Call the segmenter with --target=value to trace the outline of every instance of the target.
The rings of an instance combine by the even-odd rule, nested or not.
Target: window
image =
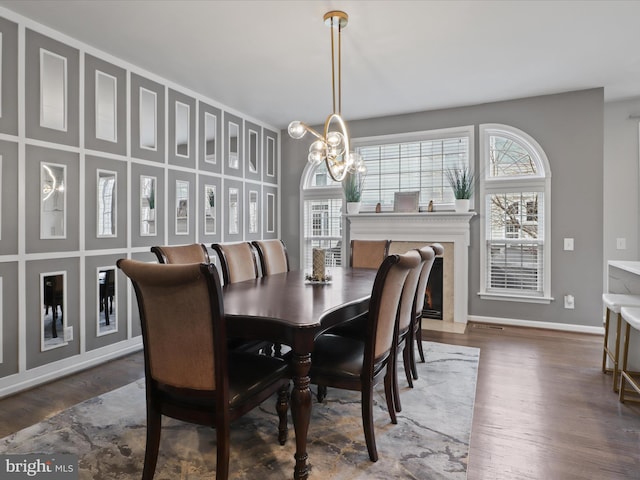
[[[357,151],[363,158],[367,169],[367,173],[363,187],[362,202],[365,209],[372,210],[379,202],[383,210],[393,210],[395,192],[420,191],[419,206],[427,206],[431,200],[437,206],[450,209],[454,203],[454,196],[446,177],[447,169],[458,167],[468,167],[472,157],[473,127],[455,128],[396,135],[381,136],[362,139],[354,139],[353,143]]]
[[[379,201],[383,210],[393,211],[395,192],[420,191],[420,205],[426,207],[432,199],[434,204],[442,209],[453,209],[454,197],[445,174],[448,168],[469,166],[469,159],[473,158],[474,126],[465,126],[454,128],[353,139],[354,149],[363,156],[367,168],[362,197],[363,209],[373,211]],[[308,164],[303,174],[301,184],[301,196],[303,200],[301,260],[302,268],[310,270],[312,265],[312,248],[322,248],[326,250],[326,263],[328,267],[342,265],[343,246],[342,233],[343,224],[342,213],[346,208],[343,202],[342,184],[331,179],[323,162],[316,166]]]
[[[302,177],[303,219],[303,239],[301,264],[303,269],[311,271],[312,267],[312,254],[313,248],[322,248],[326,250],[325,261],[327,267],[342,265],[342,220],[343,198],[341,184],[332,180],[326,169],[326,165],[323,163],[317,166],[308,164]]]
[[[481,145],[481,167],[484,173],[481,177],[481,216],[484,220],[481,227],[483,246],[481,256],[481,298],[549,303],[552,299],[550,295],[550,255],[548,247],[550,243],[550,169],[545,153],[536,141],[523,132],[505,125],[480,125]]]

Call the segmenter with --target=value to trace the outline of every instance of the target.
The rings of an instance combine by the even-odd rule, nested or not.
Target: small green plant
[[[448,169],[445,173],[456,199],[470,199],[473,194],[474,184],[474,175],[468,167],[457,167],[459,168]]]
[[[347,202],[360,202],[361,200],[362,188],[364,183],[365,175],[361,173],[348,173],[343,181],[343,189],[345,196]]]

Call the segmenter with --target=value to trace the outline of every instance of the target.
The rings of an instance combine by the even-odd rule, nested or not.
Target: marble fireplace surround
[[[348,241],[355,239],[366,240],[391,239],[390,253],[403,253],[410,249],[437,242],[445,246],[443,280],[443,323],[466,325],[468,317],[468,249],[470,245],[470,219],[477,213],[473,212],[460,213],[456,212],[422,212],[418,213],[364,213],[345,215]]]

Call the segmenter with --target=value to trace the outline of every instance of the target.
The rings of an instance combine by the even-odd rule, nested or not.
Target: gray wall
[[[640,259],[639,176],[639,118],[630,119],[629,115],[640,116],[640,98],[605,104],[604,155],[604,221],[603,236],[605,265],[607,260],[636,260]],[[621,251],[616,248],[616,238],[625,238],[627,249]]]
[[[114,266],[118,258],[128,257],[149,261],[156,261],[148,249],[153,245],[193,243],[197,238],[209,245],[215,241],[241,241],[278,236],[277,223],[275,232],[258,232],[250,238],[242,234],[246,214],[242,209],[244,186],[247,180],[258,191],[260,208],[264,192],[279,194],[277,178],[262,178],[262,154],[258,156],[258,171],[248,180],[240,167],[229,180],[222,169],[225,140],[221,132],[229,119],[237,124],[241,138],[246,124],[258,132],[258,145],[263,148],[263,139],[273,138],[278,152],[278,135],[272,126],[228,108],[198,94],[51,30],[44,36],[35,24],[0,7],[0,31],[2,38],[0,145],[0,308],[0,396],[25,388],[138,348],[140,331],[137,304],[127,279],[119,272],[116,298],[118,332],[97,336],[98,283],[96,268]],[[40,126],[40,52],[42,48],[67,59],[67,130],[58,130]],[[73,341],[41,352],[42,325],[41,273],[66,272],[66,298],[61,310],[67,326],[73,327]],[[66,165],[65,193],[66,238],[40,238],[41,162]],[[98,70],[117,78],[117,143],[96,138],[95,77]],[[97,237],[97,169],[117,172],[117,230],[114,238]],[[140,148],[139,90],[142,86],[157,93],[157,151]],[[140,235],[140,175],[156,176],[156,236]],[[205,133],[196,120],[203,119],[205,106],[217,119],[217,165],[205,162],[198,133]],[[175,100],[189,105],[189,156],[183,157],[175,154]],[[177,179],[189,181],[189,230],[187,235],[176,235],[176,183]],[[205,236],[201,229],[204,224],[204,183],[215,184],[217,189],[217,233]],[[226,192],[230,185],[239,188],[239,234],[230,237],[225,229]],[[18,85],[17,65],[24,65],[23,85]],[[243,165],[243,147],[240,143],[238,162]],[[18,123],[18,111],[25,113],[23,123]]]
[[[479,299],[478,295],[480,282],[480,219],[477,215],[471,222],[471,238],[469,280],[469,315],[475,316],[593,326],[602,326],[601,301],[603,270],[603,179],[604,93],[601,88],[458,108],[355,121],[347,121],[353,138],[471,125],[475,125],[475,164],[478,169],[478,124],[497,123],[513,126],[531,135],[547,153],[552,173],[552,216],[551,221],[552,295],[556,300],[548,305]],[[282,238],[286,243],[292,262],[299,266],[300,248],[300,178],[306,164],[308,141],[292,140],[284,129],[281,133],[282,149]],[[565,294],[574,294],[576,306],[574,310],[564,310],[562,301]],[[569,253],[563,250],[563,237],[575,238],[575,250]]]

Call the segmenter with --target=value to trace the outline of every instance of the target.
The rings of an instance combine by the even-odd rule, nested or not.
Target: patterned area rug
[[[465,480],[480,349],[425,342],[426,363],[418,363],[419,378],[410,390],[400,367],[400,380],[402,409],[396,426],[390,423],[382,388],[376,391],[374,408],[375,430],[379,459],[377,463],[369,462],[362,428],[359,393],[330,388],[324,404],[314,402],[308,437],[308,451],[311,468],[310,479],[380,480],[398,479]],[[79,455],[79,478],[85,480],[137,480],[141,478],[146,428],[144,390],[144,380],[139,381],[79,404],[49,419],[0,440],[0,453],[13,454],[40,453],[57,454],[70,453]],[[274,397],[232,424],[231,443],[230,478],[236,480],[279,480],[293,477],[295,442],[291,420],[289,439],[283,447],[277,443],[277,419]],[[215,478],[215,430],[164,418],[156,480],[202,480]]]

